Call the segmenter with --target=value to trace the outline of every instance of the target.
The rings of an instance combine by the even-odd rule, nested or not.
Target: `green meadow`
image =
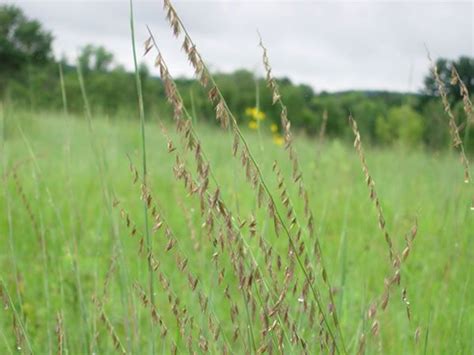
[[[259,207],[259,199],[237,157],[232,157],[232,133],[198,121],[194,127],[214,178],[209,181],[210,189],[219,186],[220,195],[243,239],[244,250],[239,256],[244,267],[262,269],[245,294],[232,268],[232,253],[220,243],[225,223],[217,218],[210,229],[207,211],[201,211],[200,191],[190,192],[176,175],[177,158],[194,173],[194,152],[185,149],[185,141],[168,118],[148,117],[145,125],[147,174],[146,188],[154,198],[144,210],[140,126],[137,120],[116,120],[92,115],[91,121],[81,116],[46,112],[38,113],[2,106],[2,187],[0,193],[0,262],[1,275],[0,353],[134,353],[207,352],[252,353],[268,342],[276,353],[331,352],[337,349],[321,349],[321,311],[312,322],[309,309],[314,305],[311,293],[303,293],[303,271],[297,266],[283,301],[302,341],[295,341],[282,311],[269,320],[284,325],[265,330],[262,305],[274,304],[290,258],[288,236],[276,230],[265,205]],[[456,152],[427,152],[421,149],[365,147],[365,156],[396,252],[400,254],[415,223],[417,231],[408,256],[400,268],[400,285],[394,285],[386,310],[378,310],[376,329],[367,315],[370,305],[381,297],[392,267],[356,151],[350,144],[334,139],[321,140],[295,133],[294,141],[314,217],[315,235],[302,234],[310,264],[318,274],[317,257],[312,246],[318,239],[335,304],[328,307],[325,283],[315,276],[314,285],[323,302],[323,315],[335,306],[343,342],[337,334],[338,352],[357,353],[364,333],[366,353],[469,354],[474,352],[473,237],[472,185],[463,183],[462,167]],[[305,225],[302,199],[291,177],[292,168],[284,147],[276,144],[268,133],[241,128],[267,184],[277,199],[280,191],[272,165],[278,161],[296,216]],[[152,205],[158,210],[165,227],[154,224]],[[274,251],[269,262],[260,246],[261,241]],[[149,284],[153,283],[153,307],[150,301]],[[149,233],[151,249],[146,248],[146,229]],[[265,290],[276,298],[265,302]],[[151,253],[153,257],[152,270],[148,266]],[[208,299],[203,308],[201,298]],[[251,294],[257,302],[248,301]],[[276,208],[284,210],[280,201]]]

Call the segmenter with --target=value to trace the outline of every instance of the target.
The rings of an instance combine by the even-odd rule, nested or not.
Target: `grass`
[[[324,127],[318,141],[292,133],[289,114],[272,73],[268,52],[260,38],[267,81],[275,104],[280,108],[281,139],[242,130],[174,7],[166,0],[163,7],[175,37],[183,40],[183,49],[216,112],[216,118],[224,130],[196,123],[187,110],[151,31],[144,52],[158,51],[156,62],[175,121],[146,119],[135,45],[132,0],[130,4],[130,22],[139,115],[137,120],[113,122],[93,116],[80,66],[76,67],[85,109],[83,118],[68,114],[66,93],[62,84],[64,113],[31,113],[2,106],[3,210],[1,250],[2,273],[0,294],[4,307],[0,333],[5,352],[46,353],[207,353],[422,353],[443,352],[468,353],[473,351],[472,250],[469,232],[473,226],[470,204],[471,184],[463,184],[452,152],[436,153],[401,148],[364,150],[355,119],[348,117],[355,137],[354,149],[336,141],[324,141]],[[467,181],[469,165],[451,114],[447,109],[454,144],[459,147]],[[284,142],[284,148],[272,143]]]
[[[117,227],[122,246],[121,268],[128,273],[127,302],[121,296],[122,278],[112,271],[103,309],[109,323],[100,320],[92,296],[101,296],[114,251],[113,223],[103,201],[101,181],[87,123],[81,118],[56,114],[28,114],[6,108],[4,113],[7,130],[2,153],[6,166],[2,174],[8,176],[1,192],[0,221],[0,262],[2,273],[5,307],[0,316],[4,352],[12,351],[21,343],[26,350],[29,344],[36,353],[56,352],[55,324],[58,311],[63,317],[64,348],[71,353],[83,352],[85,338],[79,329],[88,334],[91,346],[100,353],[112,352],[114,332],[126,351],[139,353],[150,345],[150,312],[131,285],[138,282],[144,290],[148,282],[146,257],[139,257],[139,233],[132,236],[123,221]],[[380,314],[380,336],[368,341],[367,352],[376,352],[381,345],[383,353],[470,353],[474,350],[472,264],[473,256],[472,233],[474,224],[469,206],[469,186],[458,182],[462,177],[456,156],[449,153],[428,153],[416,150],[366,148],[366,155],[394,244],[400,248],[404,245],[403,237],[412,225],[414,216],[418,217],[418,235],[401,275],[411,303],[412,320],[407,320],[399,288],[393,294],[390,307]],[[339,305],[341,329],[351,353],[357,351],[357,335],[369,302],[382,292],[384,278],[390,269],[385,243],[376,224],[377,214],[368,196],[357,155],[353,148],[336,141],[327,141],[316,156],[317,141],[298,136],[294,143],[301,157],[300,165],[315,215],[316,229]],[[243,351],[249,343],[245,332],[233,343],[234,331],[229,310],[233,303],[240,305],[238,288],[228,260],[223,256],[222,263],[228,266],[221,285],[213,261],[214,249],[199,212],[199,200],[189,195],[173,174],[173,160],[168,152],[167,142],[155,121],[146,124],[147,142],[148,184],[180,246],[166,252],[167,241],[163,234],[152,234],[154,248],[162,272],[171,282],[173,294],[179,296],[179,304],[194,318],[195,331],[187,330],[182,334],[167,300],[168,295],[160,285],[155,292],[155,305],[169,332],[163,339],[156,330],[156,352],[169,351],[174,344],[185,350],[189,334],[193,334],[193,347],[199,348],[199,331],[209,342],[208,349],[216,353],[225,344],[236,351]],[[95,139],[103,146],[107,170],[105,178],[120,204],[113,211],[118,217],[122,207],[142,232],[143,216],[140,185],[133,185],[127,155],[138,165],[141,157],[138,122],[116,122],[94,119]],[[238,202],[240,220],[256,217],[258,234],[262,233],[275,250],[284,251],[287,246],[283,237],[276,238],[270,222],[266,222],[265,212],[256,208],[256,196],[242,172],[235,177],[228,134],[209,126],[197,125],[196,130],[220,184],[222,197],[232,207]],[[291,170],[284,149],[273,144],[270,137],[262,136],[263,152],[257,133],[244,132],[270,188],[277,191],[276,178],[271,174],[273,161],[278,160],[284,175]],[[177,250],[188,258],[187,267],[199,280],[198,289],[209,297],[210,314],[222,323],[221,338],[212,343],[208,322],[181,272],[176,267]],[[42,227],[46,249],[46,260],[27,210],[11,177],[12,170],[19,161],[16,172],[34,217]],[[313,349],[317,341],[304,316],[300,316],[301,333]],[[295,317],[302,312],[297,294],[286,297]],[[250,320],[241,307],[237,322],[244,331]],[[258,262],[265,264],[254,239],[247,238]],[[254,337],[259,341],[259,313],[252,322]],[[302,211],[303,201],[293,197],[294,209]],[[178,146],[180,139],[169,126],[170,136]],[[226,284],[230,285],[231,302],[223,293]],[[289,194],[297,196],[296,186],[289,185]],[[47,291],[44,284],[46,262],[48,275]],[[287,350],[300,351],[298,347],[285,344]],[[414,334],[420,327],[419,342],[415,343]],[[16,312],[21,322],[12,325]],[[85,313],[89,315],[86,325],[81,323]],[[36,155],[36,164],[31,160],[31,150]],[[183,213],[188,214],[190,223],[185,223]],[[250,236],[245,226],[242,234]]]

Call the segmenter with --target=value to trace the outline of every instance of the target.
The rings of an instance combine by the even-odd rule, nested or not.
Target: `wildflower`
[[[258,126],[259,126],[257,122],[254,121],[250,121],[248,125],[250,129],[256,130],[257,128],[258,130]]]
[[[265,113],[255,107],[250,107],[252,108],[247,108],[245,111],[245,115],[250,117],[255,120],[258,121],[264,120],[266,117]]]
[[[281,135],[277,134],[273,135],[273,141],[276,145],[280,146],[283,145],[284,141],[284,139]]]
[[[257,121],[264,120],[266,117],[265,113],[257,109],[256,109],[254,113],[254,117]]]
[[[278,131],[278,127],[277,125],[273,123],[272,125],[271,123],[270,129],[272,133],[276,133]]]

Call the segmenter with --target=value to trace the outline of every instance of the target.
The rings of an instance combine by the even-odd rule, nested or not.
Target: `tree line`
[[[81,51],[75,63],[69,63],[64,59],[55,59],[52,51],[53,35],[38,22],[27,18],[19,7],[3,4],[0,8],[0,99],[10,105],[28,108],[32,110],[62,110],[64,106],[60,80],[62,76],[67,100],[67,110],[72,113],[82,113],[84,108],[77,72],[78,65],[82,71],[91,108],[97,116],[108,116],[111,120],[136,118],[136,95],[133,74],[115,62],[112,53],[102,46],[86,45]],[[323,124],[323,117],[328,117],[325,129],[327,136],[350,140],[351,136],[347,122],[348,113],[352,113],[357,119],[364,138],[374,144],[386,145],[399,144],[410,146],[426,146],[437,150],[450,146],[446,118],[432,73],[427,69],[423,90],[418,93],[399,93],[380,91],[352,91],[333,93],[317,93],[308,85],[296,85],[287,78],[280,78],[278,82],[294,128],[311,135],[318,134]],[[245,125],[252,119],[245,114],[249,108],[256,107],[265,114],[265,125],[279,125],[278,108],[272,105],[272,100],[264,79],[257,77],[249,70],[238,70],[231,73],[217,73],[215,78],[235,115]],[[468,150],[474,151],[474,140],[469,140],[470,129],[462,108],[462,98],[457,87],[450,84],[450,72],[453,64],[470,93],[474,93],[474,58],[464,56],[454,60],[440,58],[435,61],[441,78],[445,83],[450,101]],[[152,119],[158,115],[164,118],[171,117],[171,109],[166,102],[163,85],[160,79],[151,75],[150,71],[144,63],[140,67],[145,104],[149,111],[148,119]],[[215,122],[213,108],[209,105],[206,94],[197,82],[188,78],[177,78],[177,85],[181,92],[185,103],[198,121]]]

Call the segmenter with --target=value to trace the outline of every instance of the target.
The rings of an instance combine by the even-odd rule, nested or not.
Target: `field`
[[[294,141],[314,217],[314,236],[310,236],[297,183],[292,182],[291,165],[284,147],[274,144],[271,136],[243,129],[243,135],[289,227],[273,163],[277,160],[302,231],[301,240],[306,244],[300,258],[307,257],[304,267],[294,262],[288,236],[275,226],[265,203],[260,208],[258,194],[248,181],[239,156],[232,158],[233,132],[198,123],[194,128],[215,180],[209,179],[209,192],[217,188],[243,244],[227,244],[226,219],[209,220],[210,210],[220,210],[205,198],[202,214],[200,189],[190,193],[176,173],[176,154],[195,176],[195,152],[183,148],[183,139],[169,119],[163,124],[173,142],[171,147],[156,118],[150,116],[145,127],[148,175],[143,189],[140,126],[138,120],[116,121],[107,117],[83,117],[54,113],[33,113],[4,107],[2,113],[2,188],[0,192],[0,289],[4,307],[0,312],[0,353],[53,353],[168,353],[177,347],[177,351],[249,353],[261,350],[290,353],[321,352],[357,353],[363,341],[367,353],[469,354],[474,352],[473,222],[472,185],[462,183],[462,167],[455,152],[426,152],[420,149],[366,147],[365,156],[396,253],[402,253],[415,222],[418,228],[408,256],[400,267],[401,283],[392,287],[388,307],[368,317],[370,306],[384,294],[384,281],[392,272],[388,250],[355,148],[336,140],[320,140],[295,134]],[[331,297],[327,294],[320,261],[312,248],[317,238],[331,289]],[[305,289],[305,268],[314,270],[316,297]],[[254,280],[239,280],[233,267],[236,255],[245,275],[251,275]],[[284,293],[285,267],[293,265],[293,274]],[[339,322],[330,320],[336,307]],[[150,249],[148,254],[146,230],[150,233]],[[282,293],[281,308],[275,307]],[[152,283],[154,301],[149,300]],[[318,299],[323,309],[315,310]],[[407,318],[407,301],[411,320]]]

